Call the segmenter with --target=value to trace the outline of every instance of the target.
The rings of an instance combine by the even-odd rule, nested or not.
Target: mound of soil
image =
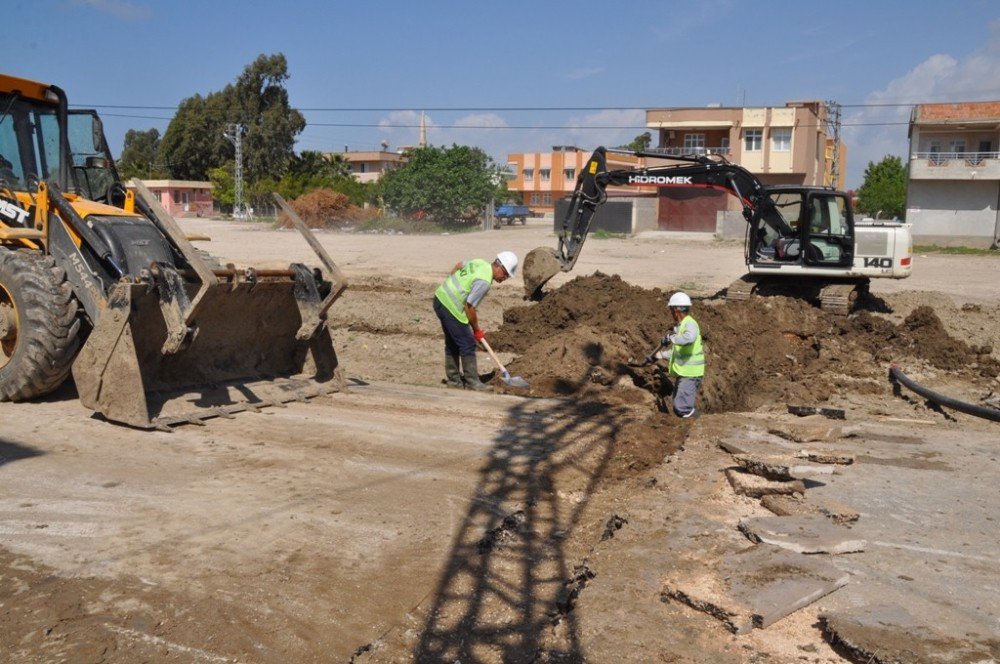
[[[919,306],[899,325],[865,311],[849,318],[830,316],[800,299],[769,297],[733,302],[710,299],[696,301],[693,314],[701,326],[708,366],[700,397],[704,412],[748,410],[770,403],[823,403],[840,394],[890,394],[887,370],[890,363],[914,363],[952,372],[970,382],[998,376],[1000,366],[987,347],[974,347],[950,336],[931,307]],[[650,354],[673,324],[665,303],[671,291],[644,289],[624,282],[620,277],[598,273],[572,280],[537,303],[506,310],[502,327],[491,338],[495,347],[518,354],[507,369],[529,381],[531,395],[607,399],[632,403],[653,402],[663,411],[671,389],[664,362],[645,367],[629,366]]]
[[[289,202],[290,207],[294,210],[308,227],[316,229],[329,228],[338,228],[356,223],[363,220],[367,213],[361,208],[350,203],[347,196],[339,192],[323,188],[313,190]],[[285,213],[280,212],[275,223],[281,228],[292,228],[292,222]]]

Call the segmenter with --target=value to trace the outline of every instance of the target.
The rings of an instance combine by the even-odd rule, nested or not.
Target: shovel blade
[[[157,428],[309,398],[343,389],[345,385],[328,330],[323,326],[309,340],[296,339],[301,320],[292,281],[237,285],[219,284],[207,292],[196,322],[197,333],[187,346],[174,353],[163,352],[168,327],[155,294],[139,284],[119,286],[75,362],[73,373],[82,404],[109,419],[140,428]]]
[[[530,387],[529,383],[521,377],[517,376],[512,376],[508,373],[503,373],[500,378],[502,382],[511,387],[520,388],[526,388]]]

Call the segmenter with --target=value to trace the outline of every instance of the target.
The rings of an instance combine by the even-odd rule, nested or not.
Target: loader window
[[[110,186],[117,180],[111,166],[110,156],[105,149],[103,134],[97,134],[95,128],[100,126],[92,111],[70,111],[67,128],[72,161],[73,176],[77,190],[82,196],[90,200],[104,201]]]

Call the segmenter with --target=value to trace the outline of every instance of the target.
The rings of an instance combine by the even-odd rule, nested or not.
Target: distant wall
[[[612,233],[632,234],[657,228],[657,202],[655,198],[649,197],[635,197],[609,200],[599,207],[591,224],[590,232],[601,230]],[[553,222],[553,227],[556,232],[562,231],[562,223],[568,210],[570,199],[564,198],[556,201]]]

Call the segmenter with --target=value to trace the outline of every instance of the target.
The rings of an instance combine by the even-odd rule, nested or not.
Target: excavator
[[[608,186],[702,187],[718,189],[737,197],[742,206],[742,214],[747,223],[744,252],[748,272],[729,286],[726,293],[727,300],[747,299],[754,295],[787,294],[817,302],[825,312],[847,316],[868,289],[871,278],[908,278],[912,269],[912,243],[910,225],[893,221],[855,220],[848,195],[826,186],[764,185],[753,173],[719,155],[666,156],[652,151],[619,151],[598,147],[581,171],[559,232],[557,250],[540,246],[527,254],[523,268],[526,297],[537,300],[543,296],[542,287],[558,273],[573,270],[598,209],[606,200]],[[649,158],[668,159],[673,163],[652,167],[607,170],[607,152],[617,152]]]
[[[195,246],[144,183],[133,178],[131,189],[119,178],[99,117],[93,110],[69,110],[65,92],[57,86],[0,74],[0,401],[22,401],[40,398],[56,390],[72,375],[81,403],[106,419],[140,428],[168,429],[180,425],[336,392],[346,386],[325,320],[328,309],[346,288],[346,280],[311,232],[284,201],[275,197],[318,256],[323,268],[294,263],[285,268],[224,266]]]

